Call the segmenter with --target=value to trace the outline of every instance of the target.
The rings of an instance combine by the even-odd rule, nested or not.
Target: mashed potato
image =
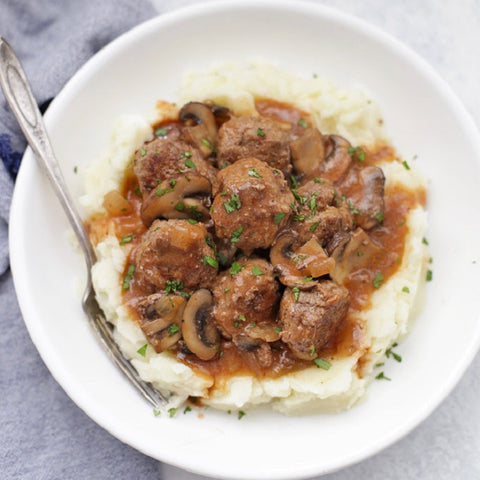
[[[276,410],[286,414],[341,411],[349,408],[363,396],[369,383],[374,376],[374,367],[384,356],[387,349],[407,333],[424,278],[427,253],[422,240],[426,226],[426,212],[420,206],[410,211],[405,221],[408,228],[405,251],[399,269],[372,295],[370,307],[357,315],[366,328],[361,347],[348,357],[328,357],[331,368],[324,370],[315,366],[274,378],[259,379],[248,376],[237,376],[212,389],[214,381],[208,374],[200,374],[178,360],[169,352],[157,353],[149,345],[144,356],[137,352],[147,341],[137,323],[130,318],[121,301],[121,284],[129,247],[121,246],[114,235],[108,236],[96,246],[98,262],[93,269],[93,280],[98,299],[108,318],[115,326],[115,338],[125,355],[129,358],[144,380],[151,382],[170,398],[170,406],[178,406],[190,396],[202,397],[202,403],[221,409],[244,409],[267,402]],[[192,72],[183,79],[179,99],[182,103],[192,100],[210,99],[231,109],[237,114],[256,115],[255,98],[269,98],[292,103],[309,113],[322,133],[342,135],[353,144],[370,146],[386,138],[378,106],[362,90],[342,90],[323,78],[299,79],[264,63],[256,62],[245,65],[221,64],[203,72]],[[151,123],[140,116],[131,115],[120,118],[114,126],[109,147],[103,156],[93,163],[87,174],[82,204],[89,216],[102,212],[103,195],[118,186],[135,152],[152,134]],[[386,176],[386,189],[398,183],[414,189],[425,188],[425,179],[413,168],[405,169],[401,162],[387,162],[381,166]],[[160,103],[157,120],[171,115],[171,104],[167,109]]]

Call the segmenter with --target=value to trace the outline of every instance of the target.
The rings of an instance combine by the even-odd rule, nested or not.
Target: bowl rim
[[[47,125],[54,120],[57,105],[61,105],[64,98],[98,70],[106,59],[119,53],[134,40],[148,35],[155,30],[201,14],[211,14],[228,10],[269,9],[280,11],[315,15],[329,21],[338,22],[371,39],[384,44],[397,55],[407,59],[410,64],[438,88],[445,101],[454,110],[475,147],[480,153],[480,133],[472,117],[451,88],[419,54],[380,28],[361,19],[328,6],[304,1],[286,0],[271,1],[267,0],[220,0],[211,2],[185,6],[152,18],[136,26],[121,35],[100,50],[84,64],[64,86],[51,104],[45,116],[45,121]],[[28,293],[24,288],[21,280],[27,272],[21,258],[22,252],[16,248],[15,240],[21,233],[17,212],[21,203],[23,181],[33,157],[33,153],[29,147],[24,156],[13,195],[10,216],[9,241],[12,272],[18,300],[28,332],[40,355],[50,372],[67,394],[90,418],[117,438],[145,454],[158,459],[153,451],[132,444],[121,429],[114,425],[109,424],[91,402],[85,392],[69,379],[68,371],[56,359],[54,353],[43,349],[45,334],[41,327],[26,319],[35,318],[35,312],[28,299]],[[294,478],[304,478],[326,474],[353,465],[383,450],[405,436],[427,418],[443,401],[456,385],[480,348],[480,328],[473,337],[470,348],[466,349],[462,358],[457,359],[456,366],[442,386],[435,400],[419,409],[411,421],[385,436],[379,442],[375,442],[346,457],[340,462],[329,464],[324,467],[297,472]],[[204,466],[191,464],[186,465],[167,455],[161,461],[197,473],[224,477],[225,472],[221,471],[205,470]],[[292,478],[291,472],[277,473],[275,477],[261,477],[284,479]],[[234,476],[230,478],[243,478]]]

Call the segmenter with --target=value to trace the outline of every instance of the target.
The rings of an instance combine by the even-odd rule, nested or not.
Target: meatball
[[[145,235],[144,239],[137,249],[135,255],[135,268],[134,281],[146,294],[167,288],[167,282],[175,281],[182,282],[186,290],[190,290],[203,287],[208,287],[213,284],[217,274],[217,264],[214,251],[206,242],[207,232],[205,225],[201,223],[193,225],[186,220],[155,220]]]
[[[217,154],[217,165],[231,164],[243,158],[254,157],[265,162],[272,167],[287,173],[291,171],[289,138],[289,131],[270,118],[264,117],[241,116],[233,118],[223,124],[218,133]]]
[[[242,249],[249,255],[255,248],[268,248],[272,243],[279,229],[287,223],[292,211],[290,205],[294,203],[294,198],[281,172],[268,166],[263,162],[255,158],[247,158],[239,161],[219,172],[214,190],[215,196],[211,216],[215,224],[216,234],[219,238],[229,238],[233,244]]]
[[[280,304],[279,322],[282,328],[282,339],[290,348],[295,356],[301,359],[310,360],[317,357],[321,349],[331,340],[347,313],[349,306],[349,293],[346,288],[330,280],[322,280],[310,290],[295,290],[288,287],[285,291]]]
[[[144,197],[162,181],[176,178],[180,173],[196,171],[207,178],[213,183],[216,175],[216,169],[206,161],[196,149],[184,141],[177,139],[164,139],[158,138],[146,144],[136,152],[134,167],[134,172],[138,179],[140,189]]]
[[[349,208],[341,198],[339,198],[332,184],[328,180],[320,179],[316,182],[313,180],[309,181],[294,191],[298,204],[296,212],[293,218],[293,229],[297,232],[299,240],[304,243],[311,239],[314,235],[318,240],[324,246],[332,239],[334,235],[340,232],[349,232],[353,227],[353,219]]]
[[[234,262],[231,269],[220,274],[213,289],[215,304],[213,313],[217,326],[225,338],[234,340],[244,351],[250,346],[254,349],[261,345],[260,335],[256,335],[255,330],[264,332],[262,340],[272,341],[278,339],[278,332],[275,338],[277,306],[280,297],[279,286],[273,275],[273,266],[263,259],[250,259],[242,258],[238,262]],[[273,335],[268,337],[267,331]]]

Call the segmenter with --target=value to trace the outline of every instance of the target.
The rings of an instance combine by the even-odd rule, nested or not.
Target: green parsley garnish
[[[402,165],[404,166],[406,170],[410,170],[410,167],[406,160],[404,160],[403,162],[402,160]]]
[[[426,245],[429,245],[429,243],[427,239],[425,238],[427,237],[423,237],[422,239],[422,243]]]
[[[155,135],[158,136],[166,136],[167,134],[167,129],[165,128],[157,128],[154,132]]]
[[[135,269],[135,265],[134,264],[130,264],[128,268],[122,284],[122,290],[127,290],[129,289],[131,280],[132,280]]]
[[[190,218],[189,217],[188,222],[193,225],[198,224],[198,221],[194,219]]]
[[[257,136],[264,137],[265,137],[265,133],[259,126],[257,129]]]
[[[246,318],[245,315],[239,315],[238,317],[240,321],[245,322],[246,322]]]
[[[259,265],[254,265],[252,268],[252,272],[254,276],[260,276],[266,274],[257,266]]]
[[[358,162],[363,162],[365,159],[366,155],[364,150],[360,146],[354,147],[350,146],[349,148],[348,146],[348,153],[352,158],[356,158]]]
[[[204,255],[202,261],[203,265],[208,265],[212,267],[213,268],[218,268],[218,261],[214,258],[207,255]]]
[[[238,195],[232,192],[231,197],[229,202],[224,202],[223,204],[227,214],[229,214],[241,208],[241,201]]]
[[[318,220],[317,222],[314,222],[310,227],[310,231],[313,232],[315,231],[319,224]]]
[[[433,277],[433,273],[432,270],[428,270],[426,276],[426,281],[432,281]]]
[[[239,412],[238,410],[238,418],[239,420],[243,418],[243,415],[244,417],[246,413],[244,411],[240,410]]]
[[[187,405],[184,410],[183,413],[183,414],[187,414],[185,413],[192,411],[192,408],[188,405]]]
[[[244,227],[242,226],[239,227],[239,228],[232,232],[231,243],[233,245],[234,245],[240,241],[240,236],[242,232]]]
[[[229,261],[227,256],[221,251],[217,251],[219,252],[216,252],[216,256],[220,264],[220,265],[224,266],[228,265]]]
[[[158,196],[162,196],[166,194],[169,190],[170,189],[164,188],[158,188],[155,193]]]
[[[383,223],[384,215],[384,214],[383,210],[381,210],[375,214],[375,216],[376,220],[380,223]]]
[[[153,409],[153,413],[155,417],[159,416],[161,414],[161,410],[155,409]]]
[[[274,214],[274,223],[275,225],[279,225],[286,215],[286,213],[280,212]]]
[[[137,354],[138,352],[141,356],[145,357],[146,355],[147,346],[149,345],[145,344],[137,350]]]
[[[308,123],[302,118],[300,118],[298,122],[298,125],[304,128],[308,128]]]
[[[177,203],[174,208],[178,211],[181,212],[183,212],[185,209],[185,204],[181,201]]]
[[[231,266],[230,273],[231,275],[236,274],[242,271],[245,267],[239,264],[238,262],[234,261]]]
[[[130,242],[135,238],[138,236],[135,234],[127,234],[129,235],[124,235],[121,239],[119,243],[121,245],[123,245]]]
[[[167,333],[168,331],[169,336],[173,336],[174,335],[180,331],[180,329],[177,324],[173,323],[172,324],[171,323],[167,329]]]
[[[309,207],[313,215],[315,215],[317,209],[316,196],[318,194],[314,193],[311,197],[309,203]]]
[[[76,165],[73,170],[75,174],[78,172],[78,168]]]
[[[405,286],[402,288],[402,292],[406,293],[410,293],[409,287]]]
[[[390,378],[386,376],[385,375],[383,371],[379,373],[375,378],[375,379],[380,380],[382,379],[386,380],[391,381],[391,378]]]
[[[353,215],[354,214],[359,214],[362,212],[354,206],[350,200],[349,201],[348,199],[347,204],[349,208]]]
[[[205,236],[205,241],[207,245],[211,248],[215,250],[216,248],[216,246],[212,238],[208,235]]]
[[[384,277],[382,273],[378,271],[373,281],[373,284],[374,288],[378,288],[382,285]]]
[[[322,358],[317,358],[313,360],[313,361],[317,367],[325,370],[329,370],[331,366],[331,363],[326,360]]]
[[[258,172],[255,168],[250,168],[248,171],[249,176],[261,179],[263,178]]]
[[[140,151],[141,156],[145,156],[147,152],[145,148],[142,148]]]
[[[187,166],[189,168],[196,169],[196,165],[193,162],[193,161],[188,158],[186,159],[185,160],[185,166]]]
[[[176,184],[176,180],[174,179],[173,179],[169,182],[169,186],[173,189],[174,188]]]
[[[389,358],[390,358],[391,355],[398,363],[402,362],[402,357],[396,353],[394,352],[393,352],[392,348],[390,348],[386,350],[386,357]]]
[[[211,142],[210,141],[206,139],[202,139],[201,141],[203,145],[207,146],[210,149],[212,153],[215,153],[215,149]]]
[[[141,197],[143,196],[141,191],[139,187],[137,187],[139,186],[135,187],[134,192],[137,196]]]
[[[296,286],[292,288],[292,290],[294,297],[294,301],[297,302],[299,298],[300,291],[299,287]]]
[[[176,414],[178,409],[173,407],[169,409],[168,408],[168,412],[170,417],[174,417]]]
[[[298,183],[296,178],[292,175],[290,177],[292,183],[292,187],[295,191],[298,187]]]

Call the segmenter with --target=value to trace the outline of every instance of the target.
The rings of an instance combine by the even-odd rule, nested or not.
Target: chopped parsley
[[[189,217],[188,222],[193,225],[198,224],[198,221],[194,219],[190,218]]]
[[[362,212],[354,206],[350,200],[349,201],[348,199],[347,204],[349,208],[353,215],[354,214],[359,214]]]
[[[135,234],[127,234],[129,235],[124,235],[121,239],[119,243],[121,245],[123,245],[130,242],[135,238],[138,236]]]
[[[384,215],[384,214],[383,210],[381,210],[375,214],[375,216],[376,220],[380,223],[383,223]]]
[[[254,265],[252,268],[252,272],[254,276],[260,276],[266,274],[257,266],[259,265]]]
[[[299,287],[296,286],[292,288],[292,290],[294,297],[294,301],[297,302],[299,298],[300,291]]]
[[[212,267],[213,268],[218,268],[218,261],[214,258],[204,254],[202,262],[204,266],[208,265]]]
[[[141,191],[139,187],[137,187],[139,186],[135,187],[134,192],[137,196],[141,197],[143,196]]]
[[[147,152],[145,148],[142,148],[140,151],[141,156],[145,156]]]
[[[246,322],[246,318],[245,315],[239,315],[238,317],[240,321],[245,322]]]
[[[406,293],[410,293],[409,287],[405,286],[402,288],[402,292]]]
[[[174,179],[173,179],[169,182],[169,186],[173,189],[174,188],[176,184],[176,180]]]
[[[168,408],[168,412],[170,417],[174,417],[176,414],[178,409],[173,407],[169,409]]]
[[[231,266],[230,273],[231,275],[236,274],[242,271],[245,267],[239,264],[238,262],[234,261]]]
[[[158,136],[166,136],[167,134],[167,129],[165,128],[157,128],[154,132],[155,135]]]
[[[137,354],[138,352],[141,356],[145,357],[146,355],[147,346],[149,345],[145,344],[137,350]]]
[[[309,229],[310,229],[311,232],[314,232],[317,228],[319,224],[318,220],[317,222],[315,222],[311,225]]]
[[[207,139],[202,139],[201,141],[203,145],[207,146],[210,149],[212,153],[216,153],[215,149],[211,142]]]
[[[402,362],[402,357],[396,353],[392,350],[393,347],[386,350],[386,357],[389,358],[390,358],[391,355],[398,363]],[[396,344],[392,345],[395,346],[396,346]]]
[[[406,170],[410,170],[410,167],[407,161],[405,159],[403,162],[402,160],[402,165],[404,166]]]
[[[373,281],[373,284],[374,288],[379,288],[383,283],[384,276],[383,275],[381,272],[377,272],[377,273]]]
[[[244,411],[240,410],[238,412],[238,418],[239,420],[243,418],[243,415],[244,417],[246,413]]]
[[[292,188],[296,190],[298,187],[298,183],[295,177],[296,176],[291,175],[290,177],[292,184]]]
[[[433,277],[433,273],[432,270],[428,270],[426,276],[426,281],[432,281]]]
[[[313,360],[313,361],[317,367],[325,370],[329,370],[331,366],[331,363],[326,360],[322,358],[317,358]]]
[[[258,173],[258,172],[255,168],[250,168],[248,171],[249,176],[254,177],[260,179],[264,178]]]
[[[316,196],[318,194],[314,193],[311,197],[308,205],[313,215],[315,215],[317,209]]]
[[[212,238],[208,235],[205,236],[205,241],[207,245],[211,248],[215,250],[216,248],[216,246]]]
[[[230,214],[236,210],[239,210],[241,207],[241,201],[239,197],[236,193],[232,193],[229,202],[224,202],[224,207],[227,214]]]
[[[264,137],[265,137],[265,133],[259,126],[257,129],[257,136]]]
[[[383,371],[379,373],[375,378],[375,379],[380,380],[382,379],[386,380],[391,381],[391,378],[390,378],[386,376],[385,375]]]
[[[187,166],[189,168],[196,169],[196,165],[193,162],[193,161],[188,158],[186,158],[185,161],[185,166]]]
[[[179,201],[175,206],[176,207],[174,207],[177,211],[182,212],[185,210],[185,204],[183,202]]]
[[[183,413],[183,414],[187,414],[185,413],[192,411],[192,408],[188,405],[187,405],[184,410]]]
[[[130,287],[130,283],[133,277],[134,272],[135,270],[135,266],[134,264],[130,264],[128,268],[122,284],[122,290],[128,290]]]
[[[279,225],[286,215],[286,213],[280,212],[274,214],[274,223],[275,225]]]
[[[242,226],[239,227],[239,228],[232,232],[231,243],[233,245],[234,245],[240,241],[240,236],[242,232],[244,227]]]
[[[161,414],[161,410],[155,409],[153,409],[153,413],[155,417],[159,416]]]
[[[305,129],[308,128],[308,123],[302,118],[300,118],[298,122],[298,125]]]
[[[174,335],[180,331],[180,329],[177,324],[173,323],[172,324],[171,323],[167,329],[167,334],[168,332],[169,336],[173,336]]]
[[[429,243],[427,239],[425,238],[427,237],[423,237],[422,239],[422,243],[426,245],[429,245]]]
[[[361,162],[365,161],[366,155],[364,150],[359,146],[355,147],[352,146],[348,147],[348,153],[351,157],[356,159],[357,161]]]
[[[155,193],[158,196],[162,196],[166,194],[169,190],[170,189],[164,188],[158,188]]]

